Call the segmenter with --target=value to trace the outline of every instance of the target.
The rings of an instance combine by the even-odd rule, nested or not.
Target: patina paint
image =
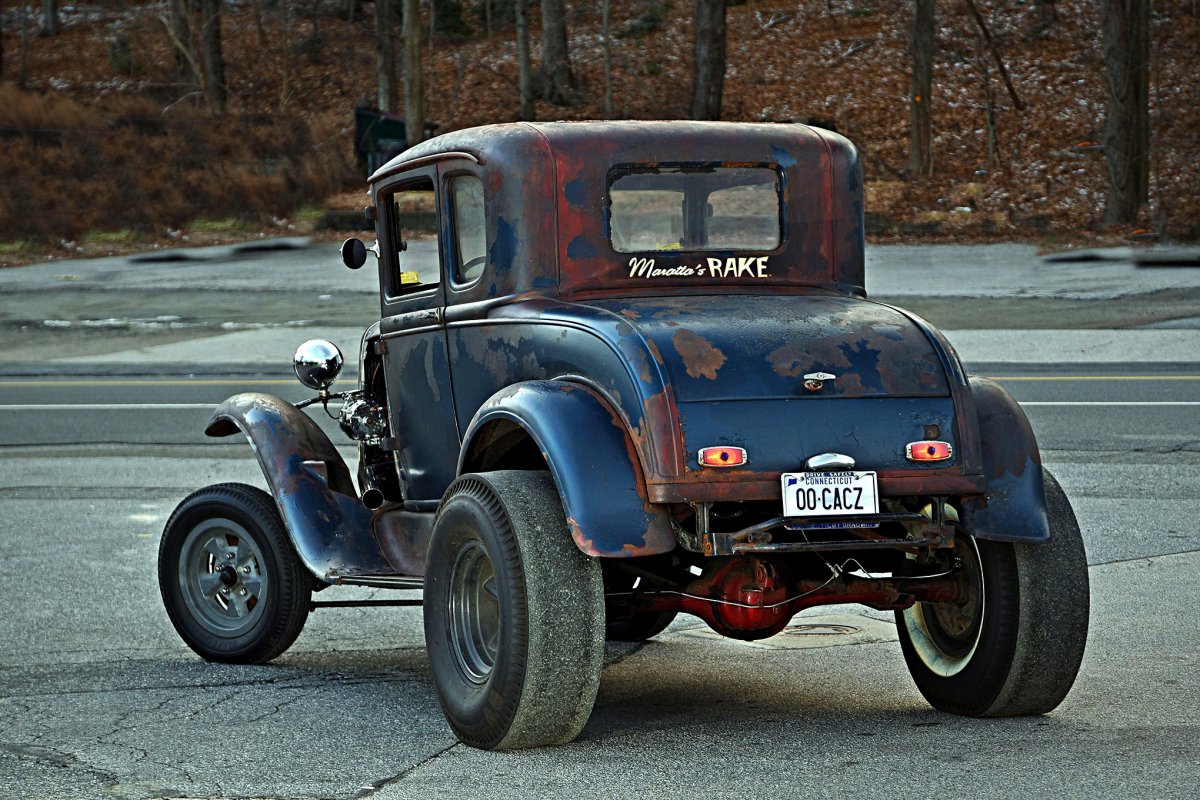
[[[214,412],[204,432],[214,438],[242,432],[249,440],[301,562],[320,581],[333,584],[339,576],[388,574],[394,571],[378,550],[372,534],[371,513],[360,501],[346,464],[323,431],[302,410],[271,394],[245,392],[226,399]]]

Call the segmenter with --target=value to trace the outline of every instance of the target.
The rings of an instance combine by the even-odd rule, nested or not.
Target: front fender
[[[972,376],[970,383],[978,418],[986,490],[983,498],[969,498],[963,504],[963,525],[976,538],[1004,541],[1048,541],[1050,534],[1040,454],[1034,434],[1026,416],[1016,400],[994,381]]]
[[[371,513],[359,500],[348,468],[330,440],[311,418],[293,405],[271,394],[243,393],[227,398],[214,412],[204,432],[215,438],[242,432],[250,442],[300,560],[321,582],[334,583],[339,575],[384,574],[394,572],[381,555],[372,534]]]
[[[657,554],[673,550],[676,543],[670,517],[665,507],[648,503],[644,479],[634,446],[622,421],[598,393],[584,386],[562,381],[529,381],[506,388],[492,396],[474,416],[464,436],[457,474],[476,471],[481,443],[488,428],[503,421],[519,426],[532,438],[550,468],[573,539],[581,551],[593,556],[630,557]]]

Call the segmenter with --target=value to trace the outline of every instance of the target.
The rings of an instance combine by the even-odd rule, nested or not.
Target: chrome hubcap
[[[199,524],[188,533],[182,547],[178,579],[184,602],[193,616],[215,635],[231,638],[243,634],[255,625],[264,612],[269,583],[263,569],[265,559],[262,550],[242,525],[227,519],[209,519]]]

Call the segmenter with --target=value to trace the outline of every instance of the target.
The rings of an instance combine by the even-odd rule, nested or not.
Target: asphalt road
[[[1044,718],[970,721],[930,711],[908,680],[889,616],[853,605],[807,611],[785,633],[765,642],[745,645],[713,636],[688,616],[645,647],[610,647],[596,711],[579,741],[561,749],[493,755],[456,745],[437,708],[424,654],[419,609],[320,609],[293,648],[270,666],[211,666],[188,652],[170,628],[157,595],[155,565],[158,534],[173,505],[193,488],[227,479],[263,484],[248,448],[240,441],[207,442],[199,433],[211,404],[243,387],[303,397],[303,388],[274,376],[162,380],[52,377],[0,381],[0,552],[11,578],[0,584],[0,711],[8,722],[0,736],[0,797],[728,797],[741,795],[875,797],[1125,796],[1134,785],[1149,797],[1194,797],[1200,691],[1195,607],[1200,598],[1200,370],[1180,365],[996,365],[989,370],[1025,403],[1051,466],[1074,501],[1088,549],[1094,600],[1089,648],[1077,686],[1060,709]],[[365,590],[332,589],[343,598],[369,596]]]
[[[296,645],[272,664],[256,667],[210,666],[181,644],[161,607],[155,573],[159,534],[174,504],[199,486],[228,480],[264,485],[249,449],[239,437],[209,441],[201,432],[212,406],[233,391],[264,390],[299,400],[306,392],[286,375],[289,353],[303,337],[331,335],[349,352],[360,329],[379,313],[373,275],[339,268],[334,248],[255,250],[220,248],[159,254],[151,260],[103,259],[0,270],[0,557],[9,569],[0,593],[0,798],[298,797],[305,798],[779,797],[1194,797],[1200,746],[1200,380],[1200,269],[1141,269],[1105,254],[1096,262],[1047,262],[1026,245],[868,248],[868,290],[957,332],[954,342],[979,372],[995,376],[1026,405],[1048,463],[1076,505],[1091,565],[1092,610],[1088,649],[1075,689],[1054,714],[1028,720],[967,720],[930,711],[907,677],[890,616],[851,605],[805,611],[783,635],[751,645],[718,638],[689,616],[645,646],[610,646],[596,710],[579,740],[564,748],[509,754],[487,754],[457,745],[442,717],[430,682],[418,608],[324,609],[314,612]],[[333,588],[322,599],[376,597],[371,591]],[[414,264],[430,258],[429,244],[415,243]]]

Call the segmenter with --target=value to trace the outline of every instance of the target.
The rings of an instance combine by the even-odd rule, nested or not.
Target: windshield
[[[610,173],[609,190],[610,238],[615,251],[625,253],[676,251],[774,251],[781,244],[780,177],[776,169],[769,167],[680,166],[619,166]]]

